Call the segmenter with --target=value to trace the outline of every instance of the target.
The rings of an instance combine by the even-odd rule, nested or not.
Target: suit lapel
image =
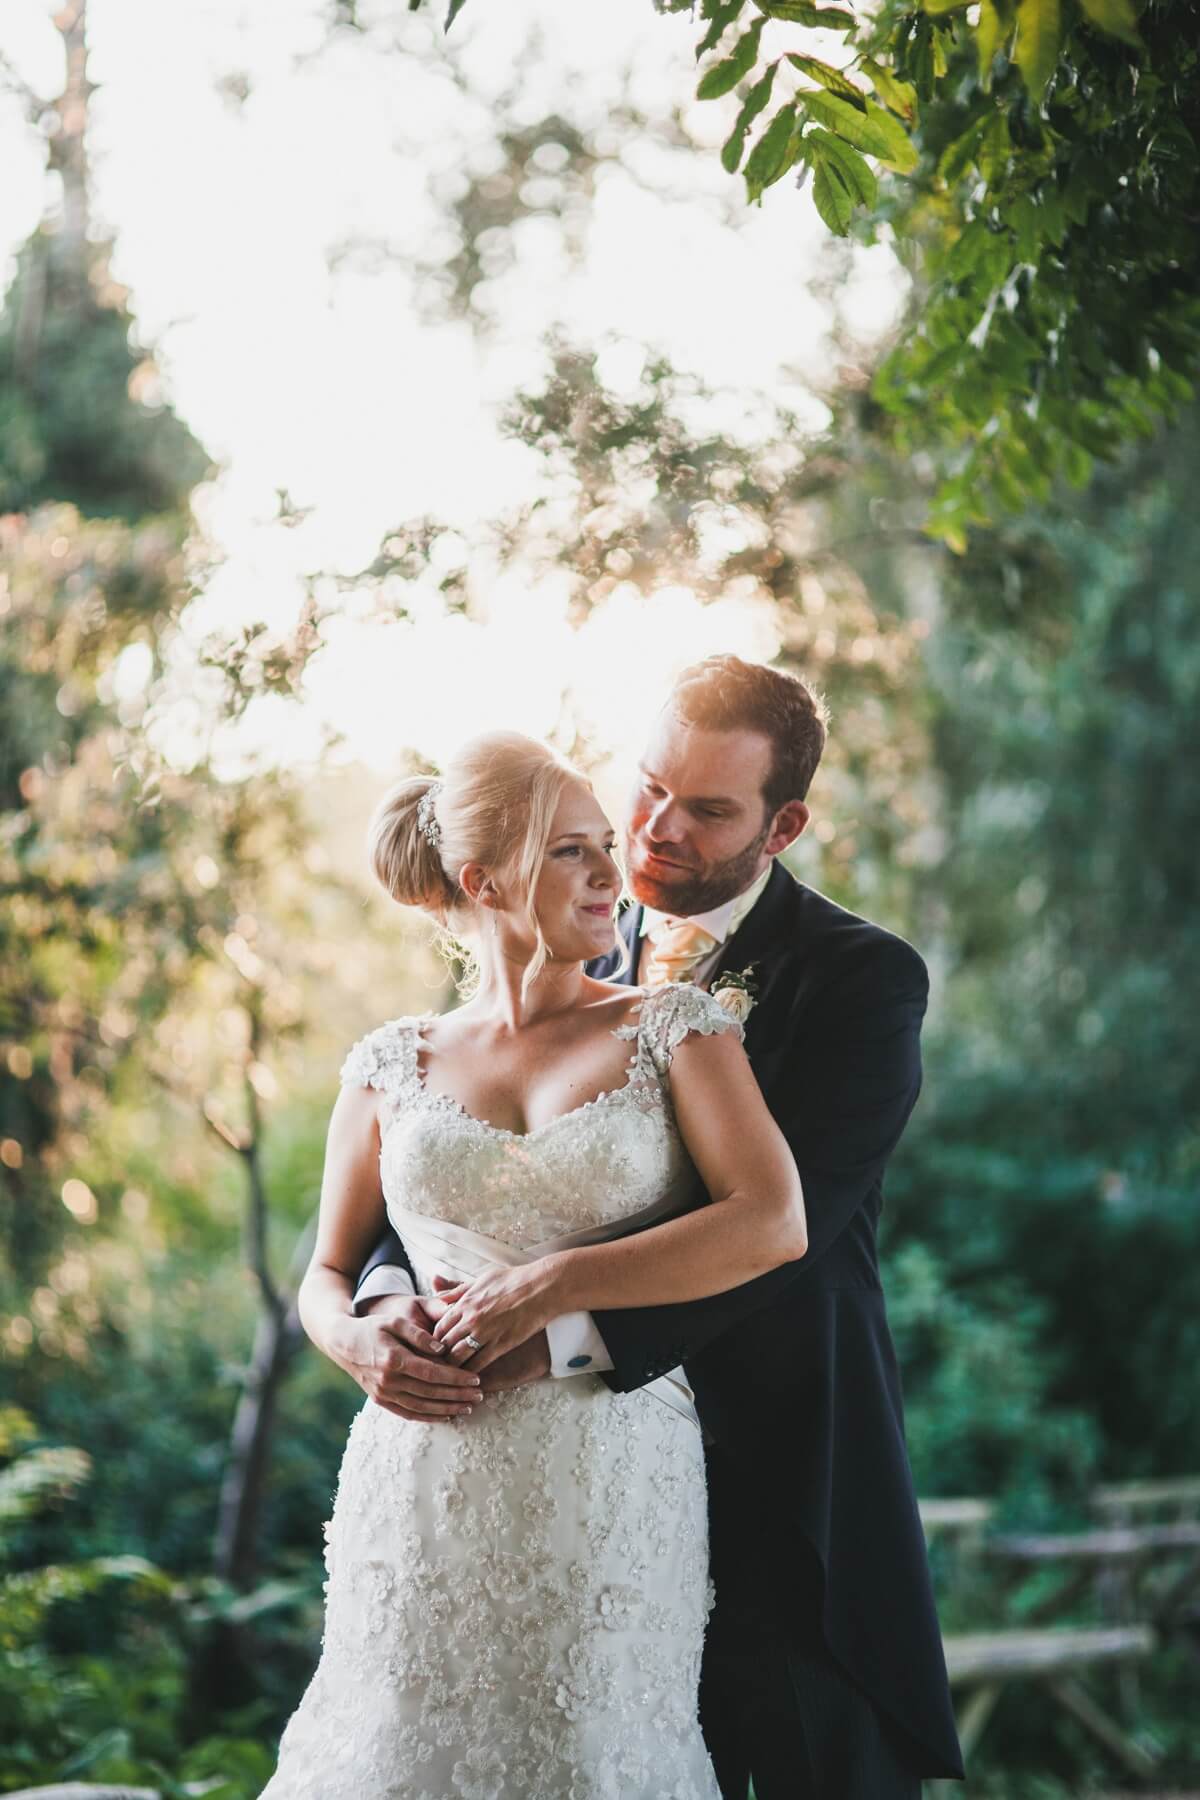
[[[638,939],[643,912],[642,906],[635,902],[628,905],[618,918],[618,929],[628,952],[628,967],[620,969],[617,951],[611,952],[604,957],[595,959],[587,965],[588,973],[597,979],[629,986],[635,985]]]
[[[619,922],[619,929],[628,953],[626,968],[611,978],[623,985],[636,986],[640,931],[644,909],[639,902],[629,906]]]

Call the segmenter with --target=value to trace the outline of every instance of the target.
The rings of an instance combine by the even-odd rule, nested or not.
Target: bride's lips
[[[611,917],[613,910],[613,903],[603,903],[605,904],[584,906],[582,910],[597,917],[602,917],[606,918]]]

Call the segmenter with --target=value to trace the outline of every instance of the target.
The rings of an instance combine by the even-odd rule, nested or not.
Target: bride
[[[435,1333],[446,1359],[481,1367],[565,1312],[685,1301],[729,1289],[806,1252],[804,1209],[794,1162],[760,1095],[731,1015],[700,989],[673,984],[648,992],[589,979],[584,962],[613,948],[620,878],[611,828],[584,778],[542,743],[501,732],[468,743],[440,780],[406,779],[385,796],[370,826],[373,869],[396,901],[422,907],[473,951],[477,982],[470,1001],[446,1016],[392,1019],[350,1050],[330,1123],[316,1247],[299,1296],[301,1319],[316,1341],[331,1309],[349,1314],[355,1277],[388,1212],[427,1296],[438,1276],[445,1305]],[[697,1721],[697,1684],[709,1595],[702,1441],[690,1394],[680,1369],[626,1395],[587,1375],[488,1394],[452,1420],[424,1423],[367,1402],[349,1432],[326,1538],[326,1608],[321,1661],[280,1742],[278,1767],[259,1800],[713,1800],[719,1792]],[[710,1201],[680,1215],[697,1198],[697,1175]]]

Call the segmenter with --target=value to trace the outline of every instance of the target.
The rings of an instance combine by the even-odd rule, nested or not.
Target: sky
[[[418,314],[415,261],[433,266],[452,249],[430,187],[495,167],[499,93],[508,88],[516,115],[533,121],[555,107],[601,132],[628,75],[637,105],[659,118],[694,91],[696,25],[687,14],[659,15],[648,0],[469,0],[447,36],[439,8],[410,15],[404,0],[363,4],[372,34],[327,42],[316,0],[89,0],[94,218],[116,241],[113,272],[129,289],[141,339],[154,349],[170,400],[217,462],[219,473],[196,494],[197,520],[217,554],[215,570],[184,624],[173,690],[147,726],[176,762],[194,755],[204,708],[190,659],[204,634],[261,618],[282,630],[296,617],[307,571],[358,572],[398,523],[428,513],[463,532],[527,498],[538,472],[530,452],[499,435],[496,407],[543,368],[546,333],[557,324],[601,350],[601,373],[617,390],[634,388],[648,348],[723,391],[720,418],[729,434],[753,433],[756,392],[820,415],[794,371],[820,371],[829,305],[813,291],[826,235],[808,196],[786,178],[754,209],[730,205],[744,190],[716,158],[738,102],[688,103],[684,121],[699,147],[679,150],[651,136],[605,174],[583,219],[583,257],[572,267],[555,216],[524,221],[511,268],[487,283],[490,332]],[[734,598],[703,607],[686,589],[663,588],[648,601],[620,588],[582,627],[568,625],[563,583],[497,582],[473,620],[426,608],[412,624],[366,625],[352,588],[310,668],[304,706],[258,705],[223,754],[315,758],[326,725],[345,733],[344,756],[385,775],[412,749],[439,763],[466,734],[493,724],[550,731],[570,690],[602,751],[627,764],[646,717],[678,666],[717,649],[768,660],[780,647],[770,614]],[[45,208],[48,189],[39,145],[12,99],[0,96],[0,257],[6,266]],[[48,0],[5,0],[4,47],[23,79],[46,96],[58,92],[62,68]],[[903,297],[903,280],[887,248],[857,252],[840,310],[864,336],[886,329]],[[372,260],[338,253],[358,237],[387,244],[393,254]],[[305,515],[291,530],[275,521],[280,488]],[[136,655],[115,676],[131,692],[141,678]],[[811,46],[837,59],[837,40]]]

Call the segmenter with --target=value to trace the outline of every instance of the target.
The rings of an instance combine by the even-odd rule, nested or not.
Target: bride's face
[[[622,874],[615,858],[617,834],[592,793],[582,782],[571,781],[565,786],[552,821],[546,852],[534,888],[534,907],[551,957],[556,961],[582,961],[607,953],[616,943],[615,908],[622,884]],[[528,923],[517,896],[510,895],[504,923],[513,948],[530,937]]]

